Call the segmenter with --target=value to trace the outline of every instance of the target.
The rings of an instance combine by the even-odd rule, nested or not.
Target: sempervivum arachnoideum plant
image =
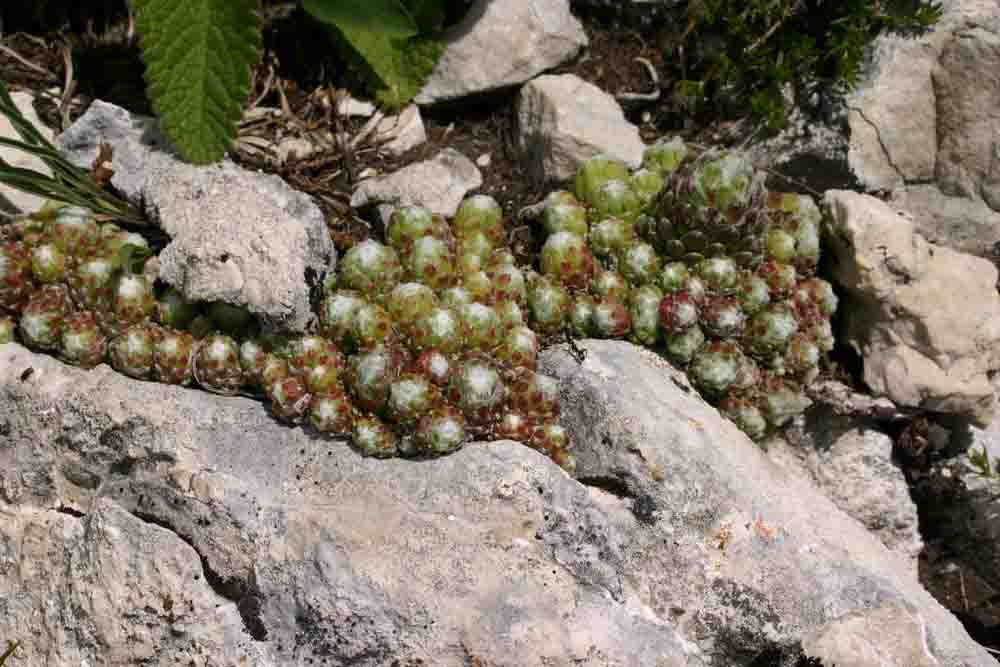
[[[250,312],[232,305],[191,303],[171,287],[155,284],[145,259],[153,253],[143,238],[70,207],[7,226],[0,238],[0,344],[13,339],[87,369],[104,361],[131,377],[267,399],[276,418],[338,437],[349,437],[362,453],[373,456],[435,456],[452,452],[472,438],[509,437],[544,452],[570,471],[574,468],[571,440],[560,425],[555,381],[536,372],[538,354],[546,339],[570,332],[579,337],[623,338],[659,350],[687,368],[697,388],[755,439],[804,409],[803,385],[815,377],[821,356],[833,347],[830,322],[837,300],[829,284],[814,275],[819,256],[819,210],[807,196],[765,192],[759,173],[738,153],[698,153],[676,138],[650,146],[643,167],[634,172],[614,159],[599,155],[582,166],[570,191],[555,191],[544,200],[541,219],[547,237],[533,266],[518,265],[508,245],[506,223],[498,202],[483,194],[466,198],[451,221],[415,206],[401,207],[390,218],[383,242],[375,237],[354,245],[324,282],[315,332],[295,336],[261,335]]]
[[[336,272],[324,279],[315,332],[298,336],[262,335],[249,312],[225,303],[189,303],[177,289],[155,284],[146,259],[153,253],[144,239],[110,224],[99,224],[84,210],[70,207],[5,228],[0,245],[0,343],[16,340],[86,369],[104,363],[133,378],[199,388],[217,394],[263,397],[279,421],[308,425],[320,433],[349,438],[362,453],[373,456],[440,456],[454,451],[473,438],[512,437],[547,453],[568,469],[573,469],[572,445],[559,426],[554,381],[536,373],[540,341],[528,322],[530,272],[518,266],[507,244],[505,222],[499,205],[490,196],[469,196],[451,222],[414,205],[398,209],[391,217],[384,243],[374,238],[356,244],[344,255]],[[573,285],[585,285],[593,269],[588,248],[574,237],[553,256],[561,272]],[[559,311],[569,305],[556,298],[537,307]]]
[[[528,281],[526,324],[543,335],[566,329],[580,337],[624,338],[659,351],[685,367],[697,389],[756,440],[806,409],[805,386],[816,378],[821,357],[834,346],[829,322],[838,302],[830,284],[815,276],[820,250],[821,211],[809,196],[767,191],[762,174],[742,152],[697,151],[677,138],[659,141],[647,149],[642,167],[636,171],[605,155],[594,156],[579,168],[572,192],[555,191],[542,202],[540,220],[546,236],[539,264],[541,274]],[[503,427],[515,433],[521,428],[517,420],[506,420]],[[552,432],[545,441],[559,441]]]

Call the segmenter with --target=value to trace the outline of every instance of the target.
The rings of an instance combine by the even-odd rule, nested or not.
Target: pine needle
[[[0,145],[15,149],[37,157],[51,170],[52,176],[30,169],[17,167],[0,158],[0,184],[53,201],[86,208],[95,214],[127,225],[149,227],[150,223],[139,210],[107,189],[95,179],[92,173],[69,162],[20,111],[14,103],[4,82],[0,79],[0,113],[6,117],[19,136],[20,140],[0,137]]]

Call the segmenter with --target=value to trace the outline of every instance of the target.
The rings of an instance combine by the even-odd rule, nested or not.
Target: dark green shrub
[[[689,111],[714,110],[727,117],[755,116],[773,130],[784,125],[786,108],[782,90],[788,84],[797,87],[819,84],[835,89],[845,89],[856,83],[862,70],[867,46],[882,32],[917,34],[932,26],[943,14],[939,3],[920,0],[749,0],[737,4],[727,0],[689,0],[687,13],[688,19],[681,38],[668,45],[668,62],[676,63],[674,97]]]

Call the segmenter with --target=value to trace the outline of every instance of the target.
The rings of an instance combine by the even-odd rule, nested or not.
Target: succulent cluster
[[[156,284],[148,246],[142,238],[109,224],[100,225],[83,209],[65,208],[6,226],[0,232],[0,343],[17,339],[29,347],[86,369],[105,363],[133,378],[198,387],[215,393],[267,397],[278,420],[309,424],[319,432],[350,438],[357,449],[370,456],[437,456],[455,451],[473,437],[513,438],[544,452],[570,471],[575,465],[566,431],[560,425],[556,381],[536,371],[540,340],[526,324],[527,284],[508,249],[500,206],[490,197],[479,195],[466,199],[451,223],[418,207],[399,208],[393,215],[383,243],[370,239],[352,247],[324,283],[316,332],[298,336],[261,335],[247,311],[224,304],[190,304],[176,291]]]
[[[821,213],[809,196],[766,191],[762,176],[744,154],[709,150],[698,154],[678,138],[659,141],[647,149],[642,167],[632,172],[621,162],[599,154],[579,169],[572,192],[554,191],[542,203],[540,221],[547,236],[540,254],[540,274],[528,274],[528,310],[532,327],[545,334],[568,327],[576,337],[623,338],[659,350],[683,366],[700,393],[756,440],[804,410],[810,404],[802,389],[817,376],[820,358],[833,347],[830,319],[838,303],[830,284],[815,276],[819,253]]]
[[[802,388],[817,376],[820,359],[834,344],[829,322],[838,302],[831,286],[814,275],[819,257],[820,211],[808,196],[767,192],[760,174],[742,154],[710,151],[698,154],[677,138],[652,144],[638,170],[598,155],[581,166],[571,191],[552,192],[539,208],[546,239],[534,267],[519,267],[509,247],[500,205],[487,195],[467,197],[450,222],[419,207],[401,207],[392,214],[382,242],[371,238],[352,247],[325,281],[314,333],[296,336],[263,335],[247,311],[222,303],[193,303],[155,281],[155,258],[145,240],[112,224],[98,224],[87,211],[69,206],[0,227],[0,343],[15,340],[86,369],[105,363],[132,378],[267,398],[278,420],[310,424],[316,431],[350,438],[357,449],[370,456],[436,456],[455,451],[472,438],[511,438],[543,451],[568,470],[575,466],[570,439],[560,425],[556,381],[536,371],[541,341],[553,335],[626,339],[658,350],[683,366],[700,392],[756,440],[809,405]]]

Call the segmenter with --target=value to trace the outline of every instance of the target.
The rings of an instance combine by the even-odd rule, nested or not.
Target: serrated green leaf
[[[343,0],[304,0],[303,6],[313,16],[330,25],[357,54],[376,82],[376,95],[379,101],[392,107],[402,106],[414,97],[432,70],[442,48],[438,43],[421,35],[418,21],[399,0],[366,0],[362,4]],[[424,0],[416,5],[422,23],[443,15],[434,6],[440,0]]]
[[[222,158],[236,136],[236,125],[251,84],[251,67],[256,63],[261,39],[256,0],[132,0],[145,63],[148,93],[164,131],[185,158],[196,163],[210,163]]]

